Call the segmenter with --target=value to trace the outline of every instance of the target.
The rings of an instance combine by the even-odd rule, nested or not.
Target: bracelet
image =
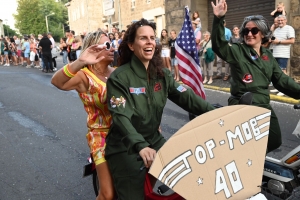
[[[70,78],[73,78],[76,74],[77,73],[73,74],[74,73],[70,72],[69,68],[69,64],[68,64],[64,66],[62,72],[63,70],[64,75]]]

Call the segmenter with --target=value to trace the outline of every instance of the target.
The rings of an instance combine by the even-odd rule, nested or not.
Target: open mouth
[[[147,53],[152,53],[153,49],[154,48],[146,48],[143,50]]]

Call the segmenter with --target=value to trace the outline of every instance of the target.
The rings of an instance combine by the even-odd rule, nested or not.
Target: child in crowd
[[[277,5],[277,8],[273,11],[271,12],[271,16],[273,16],[275,18],[279,16],[279,15],[283,15],[286,16],[287,14],[285,10],[285,7],[283,2],[279,2]]]
[[[201,31],[202,27],[201,22],[198,11],[194,11],[192,17],[192,23],[196,25],[196,29],[195,32],[200,31]]]
[[[176,81],[180,81],[178,65],[178,63],[175,50],[175,46],[176,36],[177,38],[176,33],[176,31],[174,30],[173,29],[170,33],[170,38],[169,42],[170,50],[171,63],[171,67],[175,68],[174,69],[174,80]]]

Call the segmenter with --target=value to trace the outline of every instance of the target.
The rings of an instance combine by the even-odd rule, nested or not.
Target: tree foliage
[[[9,25],[7,25],[3,24],[4,31],[4,35],[7,36],[11,37],[15,35],[18,36],[17,32],[16,31],[16,30],[11,29]]]
[[[14,16],[16,22],[15,26],[19,29],[19,33],[23,35],[32,33],[36,35],[45,33],[47,32],[46,23],[46,16],[52,13],[56,13],[55,14],[47,17],[48,21],[48,26],[49,30],[53,35],[57,42],[59,37],[63,37],[63,24],[68,20],[67,11],[64,5],[64,0],[59,1],[51,0],[18,0],[18,5],[17,12]]]

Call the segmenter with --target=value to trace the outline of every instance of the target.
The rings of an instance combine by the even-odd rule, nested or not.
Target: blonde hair
[[[75,42],[78,43],[78,42],[82,42],[82,39],[80,35],[77,35],[75,38]]]
[[[86,35],[82,43],[82,49],[80,55],[89,47],[96,44],[99,44],[99,42],[101,39],[103,31],[94,31],[96,32],[91,32]]]
[[[284,6],[284,3],[282,2],[280,2],[276,5],[279,6]]]

